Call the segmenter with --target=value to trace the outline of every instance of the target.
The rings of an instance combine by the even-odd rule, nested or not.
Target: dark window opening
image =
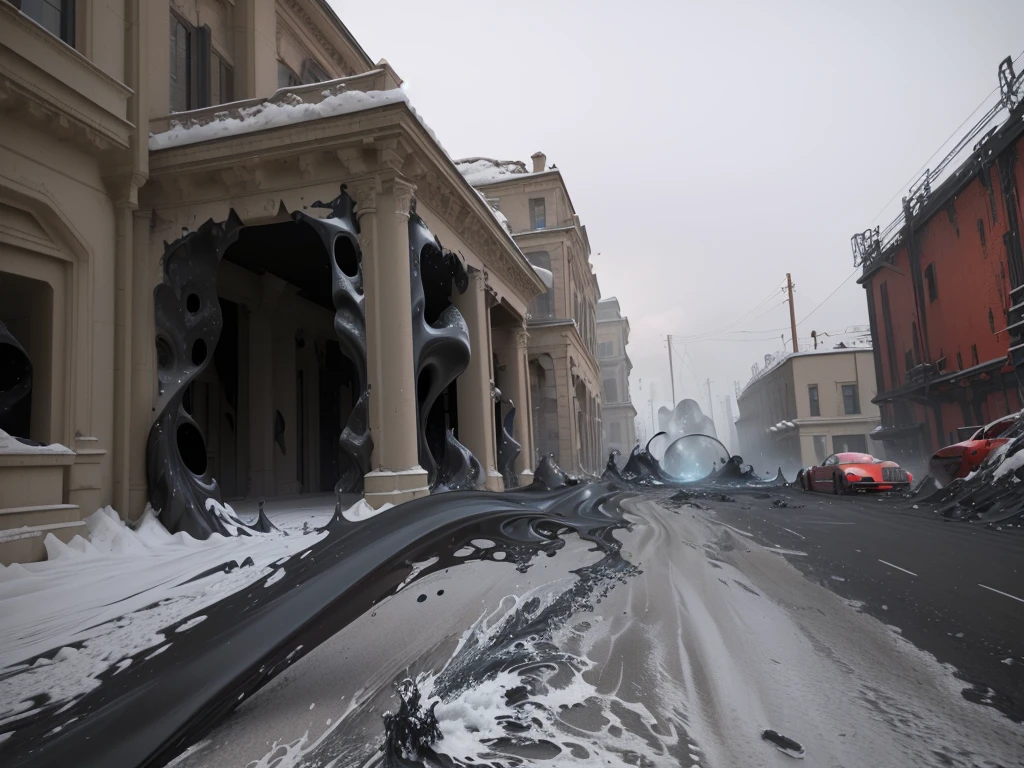
[[[837,435],[833,436],[833,448],[836,453],[867,453],[867,437],[862,434],[856,434],[852,435]]]
[[[991,332],[993,333],[997,332],[995,330],[994,316],[991,306],[988,311],[988,320],[990,327]]]
[[[963,365],[961,352],[957,351],[956,355],[957,363],[958,370],[963,370]]]
[[[986,244],[986,240],[985,229],[983,219],[979,218],[977,221],[977,227],[979,235],[981,245],[986,254],[983,255],[987,256]]]
[[[808,389],[809,393],[810,411],[810,416],[820,416],[820,405],[818,387],[817,385],[810,385]]]
[[[979,359],[978,352],[976,343],[971,345],[972,357],[972,364],[976,366],[979,364]]]
[[[857,388],[856,384],[843,384],[842,390],[844,405],[844,410],[846,415],[853,415],[860,414],[860,406]]]
[[[905,353],[905,368],[908,373],[914,366],[913,353],[908,349]]]
[[[211,105],[225,104],[234,101],[234,79],[233,68],[222,58],[218,54],[213,54],[213,61],[211,69],[211,86],[210,101]]]
[[[195,107],[195,90],[193,84],[193,27],[175,14],[171,12],[170,25],[170,111],[175,112],[187,111]]]
[[[70,46],[75,47],[75,0],[13,0],[14,6],[31,19]]]
[[[617,391],[617,382],[613,379],[606,379],[603,383],[605,401],[610,403],[614,402],[618,402]]]
[[[924,275],[927,282],[929,302],[934,302],[937,298],[937,288],[934,263],[927,266],[924,272]]]
[[[531,229],[542,229],[546,228],[546,210],[545,201],[542,197],[535,199],[530,199],[529,203],[530,213]]]
[[[294,71],[284,63],[279,61],[278,64],[278,89],[284,88],[295,87],[301,85],[302,81]]]
[[[304,84],[309,84],[326,81],[331,79],[325,70],[313,59],[306,59],[302,66],[301,82]]]

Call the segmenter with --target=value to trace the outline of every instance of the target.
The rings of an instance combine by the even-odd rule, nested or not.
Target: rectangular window
[[[975,366],[979,365],[979,356],[977,346],[976,344],[972,344],[971,348],[973,365]]]
[[[171,12],[170,24],[170,112],[181,112],[194,108],[193,65],[193,53],[192,26]]]
[[[809,391],[810,413],[812,417],[820,416],[820,406],[818,389],[818,385],[810,385],[808,389]]]
[[[289,67],[285,63],[278,61],[278,89],[300,86],[302,82],[298,75]]]
[[[14,0],[13,4],[23,13],[51,33],[69,45],[75,47],[75,0]]]
[[[827,435],[813,435],[813,444],[816,461],[820,464],[828,455],[827,444]]]
[[[536,199],[530,199],[529,202],[531,229],[542,229],[546,228],[546,219],[545,198],[538,198]]]
[[[833,447],[835,453],[843,453],[847,452],[860,453],[867,453],[867,439],[866,435],[860,434],[852,435],[837,435],[833,436]]]
[[[860,407],[857,386],[854,384],[843,384],[842,389],[845,415],[853,415],[860,414]]]
[[[613,342],[600,342],[598,349],[598,356],[602,358],[611,357],[613,354]]]
[[[937,298],[937,287],[935,273],[935,266],[933,262],[925,268],[924,274],[927,284],[929,302],[934,302]]]
[[[621,437],[621,425],[617,422],[612,422],[610,425],[610,440],[613,442],[620,442],[622,438]]]
[[[604,396],[605,402],[610,403],[618,402],[617,393],[617,382],[613,379],[607,379],[603,381]]]
[[[211,68],[211,105],[225,104],[234,101],[233,84],[233,68],[229,65],[217,54],[213,54],[213,64]]]

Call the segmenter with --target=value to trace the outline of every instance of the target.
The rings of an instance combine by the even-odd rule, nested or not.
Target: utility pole
[[[672,352],[672,335],[667,335],[668,349],[668,355],[670,371],[670,375],[672,398],[672,407],[674,409],[677,402],[674,383],[674,368]]]
[[[793,284],[791,278],[791,274],[787,272],[787,286],[789,307],[792,333],[792,347],[794,353],[799,352],[797,333],[797,328],[793,295]]]
[[[713,408],[713,404],[710,383],[710,379],[707,379],[708,402],[710,411],[709,416],[714,422]]]
[[[653,406],[653,400],[648,400],[650,409],[652,424],[652,437],[657,431],[657,424],[655,420]]]

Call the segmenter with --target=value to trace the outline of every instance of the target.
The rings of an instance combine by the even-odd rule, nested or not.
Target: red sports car
[[[976,470],[992,451],[1009,441],[1003,435],[1016,423],[1021,414],[1015,413],[997,420],[979,429],[966,440],[943,448],[936,452],[931,460],[929,468],[930,473],[942,487],[957,478],[962,478]]]
[[[864,453],[838,453],[830,456],[823,461],[822,465],[800,470],[797,481],[804,490],[841,494],[867,490],[886,491],[897,490],[909,487],[913,480],[912,474],[898,466],[897,462],[881,460]]]

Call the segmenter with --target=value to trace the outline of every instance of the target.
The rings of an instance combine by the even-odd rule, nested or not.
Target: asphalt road
[[[952,665],[965,682],[964,697],[994,707],[1018,723],[1024,721],[1024,531],[988,529],[975,524],[945,521],[920,501],[876,495],[837,497],[790,488],[760,492],[727,490],[735,502],[701,499],[695,501],[714,510],[718,522],[750,535],[760,544],[802,553],[784,556],[807,576],[845,598],[863,603],[861,610],[900,630],[903,636],[944,663]]]

